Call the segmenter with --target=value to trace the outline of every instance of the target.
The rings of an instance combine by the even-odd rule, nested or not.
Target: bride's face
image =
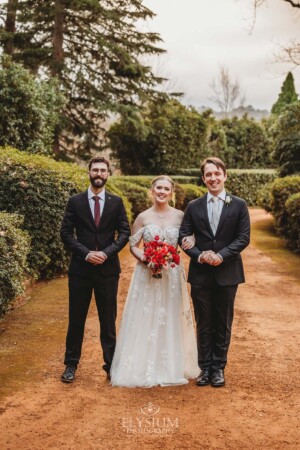
[[[163,204],[163,203],[167,203],[171,200],[173,191],[173,187],[171,183],[167,180],[157,180],[154,184],[152,188],[152,194],[154,203]]]

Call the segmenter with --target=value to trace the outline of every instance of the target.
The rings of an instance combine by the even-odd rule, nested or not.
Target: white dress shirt
[[[220,217],[225,201],[226,196],[226,192],[224,188],[223,190],[218,196],[214,196],[209,192],[208,191],[207,198],[207,205],[209,222],[211,225],[212,221],[212,203],[211,198],[214,197],[218,197],[221,201],[218,202],[219,213],[219,217]],[[200,254],[198,260],[199,263],[203,263],[201,261],[201,255],[203,254]],[[216,254],[221,258],[222,262],[223,260],[222,256],[218,253]]]
[[[89,187],[88,190],[88,197],[89,203],[91,210],[93,218],[95,217],[94,211],[95,209],[95,200],[93,200],[93,198],[95,195]],[[98,197],[100,198],[99,205],[100,203],[100,220],[101,222],[101,217],[102,215],[105,202],[105,189],[103,189],[99,195],[98,193]],[[90,253],[86,256],[85,260],[89,260],[88,259]],[[107,259],[107,255],[104,254],[106,257]]]
[[[94,213],[95,205],[95,200],[93,200],[93,198],[95,195],[92,191],[90,187],[88,189],[88,197],[89,203],[93,217],[95,217]],[[99,201],[100,207],[100,218],[102,215],[105,202],[105,189],[103,189],[100,194],[96,195],[100,198],[100,203]]]
[[[223,208],[226,196],[226,192],[224,188],[223,190],[218,196],[214,196],[209,192],[208,191],[207,198],[207,202],[208,216],[210,224],[211,224],[212,220],[212,203],[211,198],[213,197],[217,197],[221,200],[218,201],[219,217],[220,217],[222,209]]]

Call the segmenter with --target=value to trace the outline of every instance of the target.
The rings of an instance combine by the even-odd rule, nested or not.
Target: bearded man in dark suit
[[[250,240],[250,223],[248,210],[245,201],[226,192],[224,186],[227,176],[226,166],[220,159],[212,157],[204,160],[201,166],[202,178],[208,189],[208,193],[202,197],[190,202],[186,210],[180,230],[180,244],[184,237],[194,234],[196,242],[193,248],[185,251],[191,258],[188,275],[188,281],[191,285],[191,291],[197,328],[198,361],[201,371],[196,383],[199,387],[210,384],[214,387],[220,387],[225,385],[224,369],[227,363],[227,357],[231,336],[231,331],[234,312],[234,303],[238,286],[245,281],[242,260],[240,253],[246,248]]]
[[[108,380],[116,342],[116,330],[115,325],[117,310],[117,295],[119,275],[121,270],[118,254],[128,241],[130,234],[130,229],[122,198],[105,191],[105,185],[109,176],[110,164],[106,157],[96,156],[90,160],[88,168],[89,172],[90,185],[87,191],[73,196],[69,200],[66,208],[61,227],[61,238],[66,248],[70,250],[72,254],[69,270],[69,323],[66,341],[65,363],[66,368],[61,377],[62,382],[70,383],[74,381],[76,369],[80,359],[86,319],[93,292],[94,292],[100,324],[100,340],[103,352],[104,367]]]

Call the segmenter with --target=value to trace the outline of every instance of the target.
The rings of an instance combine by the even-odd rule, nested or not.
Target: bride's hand
[[[182,239],[182,244],[181,246],[183,250],[187,250],[193,248],[195,245],[195,239],[194,235],[189,235],[191,236],[187,236]]]

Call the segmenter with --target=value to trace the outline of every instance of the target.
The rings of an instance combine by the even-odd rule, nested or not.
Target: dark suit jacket
[[[67,204],[60,231],[62,241],[67,249],[71,250],[72,256],[69,270],[69,274],[86,275],[93,273],[99,273],[104,276],[116,275],[121,272],[118,253],[127,244],[130,234],[130,229],[125,209],[121,198],[106,191],[105,192],[105,202],[98,230],[95,224],[90,207],[88,197],[88,191],[75,195],[70,198]],[[102,264],[95,266],[85,260],[85,259],[90,250],[101,250],[107,255],[108,259]]]
[[[240,253],[249,244],[250,238],[250,223],[248,210],[245,201],[237,197],[230,195],[232,202],[228,205],[224,204],[222,210],[216,235],[214,236],[209,223],[207,205],[207,194],[202,197],[190,202],[186,210],[180,230],[179,243],[181,244],[183,237],[194,234],[196,239],[195,247],[185,252],[191,257],[188,276],[188,280],[191,284],[202,285],[208,285],[213,278],[219,285],[224,286],[236,285],[245,281],[242,260]],[[198,263],[198,258],[201,252],[206,250],[212,250],[223,257],[223,262],[218,266],[211,266],[206,263]]]

